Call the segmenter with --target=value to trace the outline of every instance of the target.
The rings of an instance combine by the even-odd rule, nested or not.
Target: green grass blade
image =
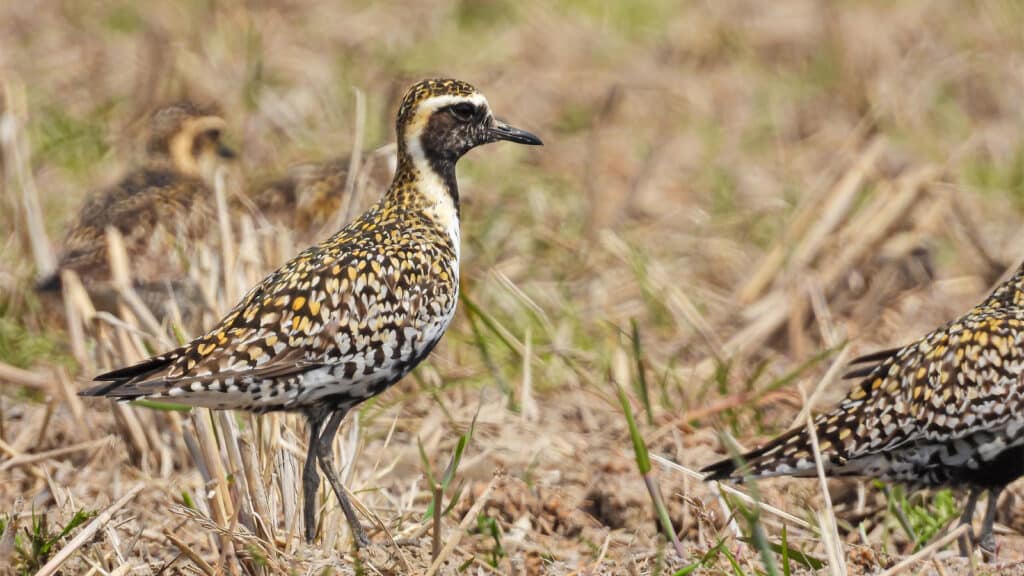
[[[510,340],[507,337],[495,319],[485,312],[463,291],[460,294],[460,298],[466,310],[477,317],[512,353],[519,355],[521,350]]]
[[[619,401],[626,419],[637,462],[638,468],[641,474],[645,475],[651,471],[651,465],[649,455],[646,445],[638,429],[632,410],[630,403],[623,389],[616,384],[616,390]]]
[[[710,549],[697,561],[673,573],[673,576],[687,576],[699,568],[710,568],[710,566],[721,552],[726,543],[726,539],[720,539],[716,545]]]
[[[147,400],[136,400],[131,403],[133,406],[145,408],[158,411],[171,412],[187,412],[191,411],[193,407],[189,405],[180,404],[168,402],[163,402]]]
[[[783,572],[784,576],[791,576],[790,554],[790,549],[788,543],[787,525],[783,524],[781,536],[782,552],[782,558]]]
[[[422,440],[417,435],[417,445],[422,464],[430,486],[434,486],[436,483],[430,462],[428,457],[422,444]]]
[[[636,423],[629,401],[622,387],[615,384],[617,395],[626,418],[636,457],[638,467],[652,501],[655,512],[665,536],[672,544],[678,555],[682,558],[683,554],[682,546],[679,541],[667,509],[662,498],[659,487],[651,474],[651,465],[648,450]]]
[[[638,390],[642,402],[644,406],[648,424],[653,426],[654,420],[652,405],[650,398],[645,365],[643,359],[643,352],[638,325],[635,319],[631,320],[632,344],[632,350],[634,358]]]
[[[766,548],[772,552],[782,556],[783,564],[783,575],[788,576],[791,572],[791,564],[794,562],[805,568],[813,570],[818,570],[822,568],[826,565],[825,561],[805,553],[788,545],[784,525],[783,530],[783,535],[781,543],[766,542]],[[742,541],[755,546],[755,538],[748,538],[744,537],[739,539]]]
[[[488,370],[497,383],[499,388],[506,397],[510,398],[510,406],[515,410],[519,410],[515,405],[514,397],[514,389],[509,385],[494,359],[487,341],[479,325],[480,321],[478,316],[474,314],[467,314],[474,341]]]
[[[475,429],[475,425],[479,411],[474,416],[469,428],[464,434],[460,435],[455,448],[450,458],[449,463],[444,472],[440,483],[442,490],[446,491],[449,487],[457,471],[462,459],[466,448],[472,439]],[[432,500],[426,510],[423,520],[426,521],[432,518],[435,512],[435,506]],[[435,481],[431,470],[427,475],[431,486],[435,486]],[[453,503],[457,501],[457,496],[452,498],[452,501],[443,513],[444,514],[451,509]],[[426,463],[426,455],[421,443],[420,446],[421,457]]]

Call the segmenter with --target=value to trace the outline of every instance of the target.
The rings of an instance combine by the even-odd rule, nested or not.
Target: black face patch
[[[467,102],[439,109],[431,115],[421,135],[421,143],[426,157],[432,161],[437,160],[454,164],[460,157],[474,147],[487,142],[485,132],[477,106]]]

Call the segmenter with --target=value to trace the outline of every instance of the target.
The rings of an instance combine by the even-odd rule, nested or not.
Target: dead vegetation
[[[887,493],[870,483],[781,480],[761,483],[751,496],[702,483],[689,473],[724,452],[718,431],[747,447],[805,419],[807,405],[834,402],[846,389],[828,374],[851,354],[900,344],[965,310],[1018,261],[1024,189],[1024,7],[1019,3],[733,1],[679,5],[658,1],[318,3],[301,1],[248,3],[6,3],[0,9],[2,188],[0,192],[0,506],[0,563],[14,573],[363,574],[779,574],[817,569],[824,573],[1024,573],[1019,494],[1007,494],[1000,515],[1001,564],[970,566],[951,556],[952,495]],[[52,266],[53,240],[88,190],[110,182],[135,156],[140,118],[157,103],[189,95],[221,102],[246,174],[282,173],[294,162],[336,158],[389,143],[395,99],[410,80],[437,73],[465,78],[484,90],[496,110],[545,138],[541,151],[495,150],[475,153],[459,166],[463,201],[463,301],[454,327],[425,366],[351,417],[336,445],[343,475],[379,547],[353,555],[343,514],[322,490],[320,543],[310,548],[300,539],[298,478],[306,438],[297,416],[174,411],[82,401],[74,394],[96,371],[142,358],[201,330],[265,273],[296,252],[304,234],[228,208],[246,181],[232,174],[218,188],[219,219],[206,244],[183,252],[202,298],[164,320],[151,315],[133,291],[123,256],[111,241],[120,299],[116,313],[97,311],[75,278],[65,277],[64,301],[40,299],[30,290],[36,275]],[[350,215],[377,195],[370,178],[350,177],[339,212]],[[90,517],[44,548],[82,510]],[[664,499],[661,516],[651,509],[655,490]],[[620,389],[633,418],[624,418]]]

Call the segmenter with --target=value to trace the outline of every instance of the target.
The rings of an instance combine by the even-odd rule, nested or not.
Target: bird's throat
[[[436,224],[438,228],[446,232],[457,254],[459,253],[460,230],[460,217],[459,194],[455,171],[454,163],[435,162],[422,155],[405,154],[400,149],[398,168],[392,185],[388,193],[390,202],[399,204],[406,208],[420,212]]]

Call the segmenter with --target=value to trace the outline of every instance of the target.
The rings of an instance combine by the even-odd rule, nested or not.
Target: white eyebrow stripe
[[[418,107],[418,112],[427,111],[434,111],[450,105],[462,102],[469,102],[479,106],[483,105],[489,108],[488,103],[483,94],[479,93],[475,93],[468,96],[454,95],[448,95],[434,96],[427,99],[420,103]]]

